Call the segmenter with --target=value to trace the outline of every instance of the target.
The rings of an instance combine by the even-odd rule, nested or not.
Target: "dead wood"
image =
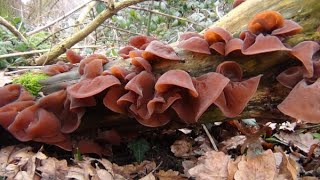
[[[204,55],[176,49],[178,54],[184,61],[184,63],[163,61],[152,64],[154,72],[158,73],[162,73],[172,69],[182,69],[188,72],[195,77],[205,73],[215,71],[216,66],[223,61],[229,60],[238,62],[244,70],[245,77],[251,77],[256,75],[263,74],[258,90],[245,109],[237,118],[251,118],[275,120],[286,120],[290,118],[285,116],[277,109],[277,105],[287,96],[289,90],[278,84],[275,78],[281,71],[300,62],[291,58],[284,52],[280,52],[268,53],[251,56],[229,56],[225,57],[216,55]],[[307,40],[315,40],[319,39],[320,35],[315,29],[319,26],[316,23],[320,17],[320,5],[317,0],[303,1],[305,0],[271,0],[267,1],[263,0],[248,0],[232,11],[213,25],[225,28],[230,32],[237,35],[241,30],[244,30],[249,20],[255,13],[270,9],[278,11],[288,19],[293,19],[298,23],[303,26],[304,30],[301,34],[296,35],[286,40],[287,46],[293,46],[302,41]],[[80,130],[98,127],[108,127],[134,128],[138,123],[124,115],[115,114],[101,107],[97,107],[89,109],[84,118]],[[42,82],[45,87],[43,92],[50,93],[61,88],[61,82],[72,84],[78,80],[79,76],[76,71],[73,71],[55,76]],[[218,108],[212,106],[201,116],[200,123],[207,122],[223,121],[227,119]],[[123,60],[119,58],[105,65],[105,69],[115,66],[130,66],[127,60]],[[175,48],[175,42],[171,45]]]

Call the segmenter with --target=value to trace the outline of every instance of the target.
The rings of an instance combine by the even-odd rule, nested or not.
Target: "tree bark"
[[[203,55],[181,50],[175,47],[175,43],[171,44],[177,51],[178,55],[184,59],[184,63],[168,61],[157,62],[152,65],[154,73],[162,73],[172,69],[181,69],[187,71],[192,76],[198,76],[205,73],[214,71],[217,65],[223,61],[228,60],[235,61],[239,63],[243,69],[245,78],[263,74],[258,90],[245,109],[237,118],[241,119],[246,118],[266,119],[275,120],[286,120],[290,118],[285,116],[277,109],[277,105],[289,94],[289,90],[279,84],[275,79],[278,74],[292,65],[299,64],[299,62],[290,58],[288,54],[284,52],[276,52],[250,56],[229,56],[225,57],[216,55]],[[320,3],[316,0],[311,0],[307,1],[301,0],[248,0],[242,4],[218,21],[213,26],[223,27],[233,34],[237,34],[246,27],[247,23],[254,14],[269,9],[278,11],[288,19],[293,19],[298,23],[304,27],[303,33],[293,36],[285,41],[289,46],[293,46],[302,41],[307,40],[319,40],[320,34],[316,30],[319,25],[315,23],[320,17]],[[130,119],[126,116],[113,113],[103,108],[96,107],[88,110],[83,120],[80,131],[88,128],[101,127],[133,127],[132,125],[135,121]],[[71,72],[65,73],[50,78],[43,82],[45,92],[50,93],[61,88],[60,83],[75,83],[79,77],[76,70]],[[204,113],[200,119],[200,123],[228,120],[217,107],[212,106]],[[127,60],[118,59],[105,65],[105,69],[115,66],[130,66]],[[96,121],[91,120],[96,119]]]

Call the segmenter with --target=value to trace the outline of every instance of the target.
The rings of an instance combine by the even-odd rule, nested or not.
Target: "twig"
[[[8,54],[0,55],[0,59],[5,58],[19,56],[34,54],[40,53],[44,53],[49,51],[51,49],[44,49],[42,50],[36,50],[25,52],[20,52],[12,53]],[[89,48],[101,48],[106,46],[100,45],[86,45],[88,46],[84,46],[72,47],[72,49],[76,49]]]
[[[197,23],[187,19],[171,15],[163,13],[157,11],[151,10],[144,8],[135,6],[131,6],[128,8],[139,10],[141,10],[154,13],[155,14],[161,15],[167,17],[180,20],[188,22],[201,27],[205,28],[207,28]]]
[[[85,9],[79,16],[75,23],[75,26],[78,26],[83,23],[83,22],[87,16],[88,14],[91,10],[97,3],[97,1],[93,1],[89,3]],[[78,30],[76,31],[78,31],[81,29],[78,27],[74,29]]]
[[[129,31],[129,30],[124,29],[109,25],[102,25],[105,27],[112,29],[116,29],[116,30],[130,34],[137,35],[142,35],[142,34]]]
[[[2,17],[0,15],[0,24],[4,26],[5,27],[19,39],[25,43],[28,44],[28,42],[26,38],[12,25]]]
[[[46,41],[52,36],[64,30],[74,27],[79,26],[77,25],[72,25],[74,26],[70,26],[57,30],[59,31],[56,31],[53,33],[49,35],[36,45],[36,47],[37,47]]]
[[[215,151],[218,151],[218,149],[215,143],[215,140],[214,139],[209,132],[206,126],[204,125],[206,124],[202,124],[202,126],[211,143]]]
[[[34,61],[39,65],[41,65],[47,58],[48,57],[49,62],[56,58],[61,54],[65,52],[67,48],[70,48],[77,43],[82,40],[86,37],[91,33],[107,19],[111,17],[115,14],[122,9],[123,9],[132,5],[145,1],[146,0],[127,0],[123,1],[119,2],[121,3],[116,3],[114,10],[106,9],[99,14],[95,19],[82,29],[78,32],[74,34],[70,37],[61,42],[54,47],[53,46],[52,52],[44,54]]]
[[[78,6],[70,11],[64,15],[51,22],[32,31],[26,33],[27,35],[28,36],[29,36],[38,32],[51,26],[60,21],[64,19],[75,12],[79,10],[85,6],[93,0],[89,0],[84,3]]]
[[[149,17],[147,27],[147,34],[149,37],[150,33],[150,28],[152,16],[152,12],[150,12],[150,11],[154,4],[154,0],[152,0],[151,5],[149,5]]]

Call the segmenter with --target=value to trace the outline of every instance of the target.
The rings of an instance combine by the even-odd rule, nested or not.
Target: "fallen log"
[[[152,64],[153,71],[161,74],[169,70],[176,69],[181,69],[186,71],[192,76],[196,77],[208,72],[214,71],[218,64],[226,60],[235,61],[239,63],[243,69],[245,77],[251,77],[259,74],[263,74],[258,90],[245,109],[237,118],[251,118],[277,120],[286,120],[290,117],[285,116],[277,109],[277,105],[286,97],[290,90],[280,85],[275,79],[278,74],[287,68],[294,65],[299,64],[299,62],[293,59],[285,52],[279,52],[267,53],[250,56],[235,56],[205,55],[182,50],[176,47],[176,43],[172,44],[178,55],[185,61],[183,63],[170,61],[159,61]],[[293,19],[298,23],[302,25],[304,29],[303,33],[292,36],[285,41],[288,45],[292,47],[300,42],[307,40],[315,40],[319,39],[320,34],[315,31],[317,26],[316,22],[320,15],[318,11],[319,7],[317,0],[312,0],[307,2],[300,0],[289,0],[285,1],[275,0],[268,1],[256,0],[249,0],[233,10],[213,25],[214,26],[223,27],[233,34],[239,34],[240,31],[245,30],[248,22],[253,15],[264,10],[275,10],[279,12],[289,19]],[[113,127],[119,125],[123,126],[128,118],[123,115],[118,115],[108,111],[102,110],[89,110],[84,117],[82,129],[97,127]],[[79,76],[76,69],[75,71],[65,73],[57,75],[42,82],[45,87],[43,91],[48,94],[61,89],[61,81],[63,85],[76,83],[80,76]],[[223,121],[228,119],[223,115],[219,109],[215,107],[211,107],[200,117],[200,122],[206,122]],[[120,58],[106,64],[103,69],[107,69],[114,66],[121,66],[130,67],[130,61]],[[96,119],[99,113],[99,122],[95,126],[92,122],[92,119]],[[86,123],[89,120],[91,123]]]

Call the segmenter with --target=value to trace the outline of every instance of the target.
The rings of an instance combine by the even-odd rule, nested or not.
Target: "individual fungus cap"
[[[112,86],[121,84],[119,80],[115,77],[112,75],[107,75],[105,76],[100,76],[96,77],[93,79],[85,79],[75,84],[70,86],[67,88],[67,92],[72,96],[76,98],[84,98],[89,97],[95,95]]]
[[[200,34],[196,32],[185,32],[181,34],[180,33],[178,41],[183,41],[191,38],[194,37],[202,38],[203,39],[204,38],[203,35]]]
[[[225,54],[226,56],[233,52],[238,51],[240,51],[240,53],[243,45],[243,40],[242,40],[238,38],[234,38],[232,39],[226,43],[225,48]]]
[[[216,72],[221,74],[228,78],[232,81],[241,81],[242,79],[242,70],[239,64],[233,61],[224,61],[217,66],[216,71]]]
[[[196,97],[199,95],[194,86],[192,82],[192,80],[189,74],[186,72],[182,70],[170,70],[168,71],[162,75],[160,77],[157,82],[155,86],[156,91],[160,93],[162,93],[168,91],[172,86],[176,86],[181,87],[187,89],[192,96]]]
[[[125,59],[129,58],[130,57],[129,54],[130,52],[135,50],[137,49],[132,46],[126,46],[122,48],[118,51],[119,56]]]
[[[185,40],[179,42],[177,46],[178,47],[182,49],[187,50],[193,52],[205,54],[211,54],[210,51],[209,46],[207,42],[207,41],[202,38],[198,37],[192,37]]]
[[[90,55],[80,61],[80,63],[78,71],[80,75],[83,75],[84,74],[84,70],[86,65],[93,61],[99,60],[103,63],[102,64],[108,63],[106,62],[110,62],[109,61],[106,56],[105,56],[101,54],[93,54],[91,55]]]
[[[276,29],[272,31],[271,35],[290,36],[294,35],[301,32],[302,31],[302,27],[297,23],[291,20],[284,20],[284,24],[283,27]]]
[[[226,43],[227,42],[231,39],[232,39],[232,35],[228,32],[222,28],[218,27],[213,27],[211,28],[210,28],[204,32],[204,38],[208,43],[210,46],[214,43],[218,42],[222,42]]]
[[[303,79],[303,76],[304,72],[303,67],[299,66],[293,66],[295,67],[291,67],[282,72],[276,77],[277,81],[283,85],[284,86],[291,89],[299,82]]]
[[[135,66],[138,70],[139,72],[144,70],[148,72],[151,72],[152,71],[152,67],[148,61],[143,58],[139,57],[136,57],[131,59],[131,64]]]
[[[268,35],[264,36],[263,34],[259,34],[256,38],[254,43],[248,47],[246,49],[245,45],[246,41],[244,41],[244,45],[242,49],[242,53],[246,55],[251,55],[264,53],[278,51],[290,51],[292,50],[284,46],[282,42],[276,36],[272,36]]]
[[[143,58],[144,58],[149,61],[157,58],[158,57],[168,60],[181,60],[181,58],[179,57],[171,46],[164,43],[160,41],[155,40],[151,42],[150,43],[142,54]]]
[[[256,34],[264,33],[271,34],[272,31],[276,29],[280,28],[284,26],[284,19],[281,14],[275,11],[269,10],[256,14],[249,22],[248,25],[248,30],[253,33]]]
[[[71,64],[66,64],[66,63],[62,61],[59,61],[55,64],[51,65],[47,65],[42,68],[42,71],[46,74],[50,76],[51,76],[62,73],[66,72],[72,69],[73,65]]]
[[[223,91],[214,103],[223,113],[226,117],[232,118],[238,116],[243,110],[256,91],[258,87],[261,77],[261,75],[258,75],[247,80],[239,82],[231,82],[227,85]]]
[[[283,113],[289,116],[302,121],[310,123],[319,123],[320,121],[320,90],[319,92],[320,86],[320,79],[317,80],[317,81],[312,84],[308,84],[305,80],[300,81],[292,90],[282,103],[278,105],[278,109]]]
[[[143,45],[145,45],[155,40],[157,40],[153,37],[144,35],[137,35],[139,36],[134,36],[129,39],[129,44],[132,46],[142,50],[145,49],[142,47],[146,47]]]
[[[305,76],[309,78],[313,76],[314,72],[313,65],[313,61],[314,61],[313,57],[316,52],[320,50],[320,45],[317,43],[313,41],[304,41],[293,47],[291,52],[289,53],[292,55],[302,62],[303,65],[307,72],[305,75]]]
[[[66,57],[69,62],[73,64],[78,63],[83,59],[83,57],[79,55],[72,50],[71,49],[67,49],[66,53]]]

